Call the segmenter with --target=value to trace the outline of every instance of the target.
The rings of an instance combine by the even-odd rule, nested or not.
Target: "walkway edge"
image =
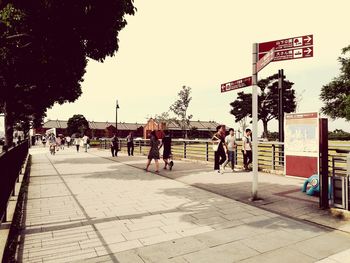
[[[16,199],[16,203],[12,219],[8,221],[9,226],[9,230],[7,231],[6,244],[3,249],[0,250],[0,257],[3,263],[8,262],[19,262],[16,258],[15,260],[16,250],[20,241],[20,233],[22,225],[25,219],[25,215],[23,214],[23,210],[26,205],[28,190],[29,179],[31,167],[31,155],[29,154],[26,161],[24,165],[24,172],[20,188],[19,193]]]

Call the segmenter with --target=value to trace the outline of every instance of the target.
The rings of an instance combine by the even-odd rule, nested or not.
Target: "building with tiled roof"
[[[88,121],[89,125],[89,131],[87,131],[88,136],[94,138],[94,137],[98,138],[105,137],[112,137],[116,130],[115,123],[106,121],[104,122]],[[143,137],[143,128],[144,124],[138,123],[132,123],[118,122],[118,131],[119,137],[125,137],[130,133],[128,132],[133,132],[135,137]],[[62,120],[49,120],[44,123],[42,127],[36,129],[36,134],[45,134],[46,130],[54,128],[56,129],[56,134],[62,134],[67,136],[67,125],[68,121]]]
[[[148,138],[151,131],[155,130],[162,131],[166,129],[169,130],[170,134],[173,138],[183,138],[185,133],[182,129],[180,125],[174,121],[169,121],[166,123],[160,121],[152,118],[151,117],[144,127],[144,138]],[[189,137],[198,138],[211,138],[216,131],[216,127],[221,124],[214,121],[203,121],[197,120],[199,121],[190,121],[189,125],[186,129]]]
[[[118,122],[118,136],[122,138],[126,137],[132,131],[135,137],[149,138],[149,133],[153,130],[162,131],[166,129],[168,130],[173,138],[183,138],[185,134],[180,125],[174,121],[169,121],[165,124],[151,117],[146,124],[138,123],[132,123]],[[215,131],[219,123],[212,121],[191,121],[187,129],[188,136],[191,138],[210,138]],[[115,123],[106,121],[104,122],[88,121],[89,125],[89,131],[87,131],[88,136],[92,138],[112,137],[115,133]],[[56,134],[62,134],[66,136],[71,134],[67,134],[67,125],[68,121],[64,120],[47,120],[41,128],[36,129],[35,134],[44,134],[48,130],[54,128],[56,129]]]

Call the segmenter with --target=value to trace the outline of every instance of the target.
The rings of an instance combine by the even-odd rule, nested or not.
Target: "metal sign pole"
[[[258,43],[254,43],[253,46],[253,56],[252,58],[253,60],[252,88],[252,117],[253,121],[252,130],[253,163],[253,171],[252,194],[252,198],[251,196],[252,201],[257,200],[258,198],[258,193],[257,195],[258,189],[258,135],[257,137],[258,129],[258,97],[257,86],[258,74],[257,70],[258,54]]]

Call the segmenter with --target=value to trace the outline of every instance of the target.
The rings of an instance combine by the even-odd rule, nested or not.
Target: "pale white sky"
[[[251,75],[252,43],[268,41],[309,34],[314,34],[314,58],[303,59],[271,63],[259,73],[259,79],[277,73],[278,69],[284,69],[288,79],[295,83],[294,87],[298,95],[303,94],[298,108],[298,112],[318,111],[323,104],[319,99],[320,89],[339,73],[339,64],[337,60],[342,48],[350,44],[350,37],[348,33],[348,10],[350,10],[350,0],[326,1],[306,1],[296,0],[282,5],[280,1],[270,0],[258,0],[246,1],[224,0],[211,1],[203,0],[134,0],[138,10],[135,16],[127,18],[128,24],[120,34],[119,52],[112,58],[107,58],[103,64],[90,60],[82,87],[83,95],[74,103],[55,106],[48,111],[48,119],[67,119],[77,113],[83,114],[88,120],[115,122],[115,99],[119,100],[118,120],[128,122],[146,122],[146,118],[167,111],[176,98],[178,92],[183,85],[190,86],[192,90],[192,101],[188,112],[194,115],[194,120],[215,120],[237,128],[233,115],[229,114],[230,108],[229,103],[236,99],[237,91],[220,94],[220,84]],[[342,120],[329,123],[330,130],[341,128],[350,132],[350,123]],[[269,124],[269,130],[277,130],[277,122],[272,120]],[[259,121],[259,135],[262,130],[262,125]],[[245,92],[251,92],[251,88],[245,88]]]

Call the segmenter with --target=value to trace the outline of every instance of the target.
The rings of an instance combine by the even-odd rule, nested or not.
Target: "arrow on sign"
[[[308,56],[313,50],[310,48],[308,48],[304,50],[304,54],[306,52]]]
[[[312,36],[311,38],[308,34],[308,37],[307,35],[305,39],[304,37],[304,41],[308,43],[312,40]]]

